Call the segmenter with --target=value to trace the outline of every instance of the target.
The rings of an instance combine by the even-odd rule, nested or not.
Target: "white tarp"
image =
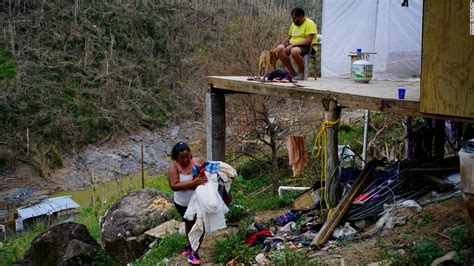
[[[415,78],[419,78],[421,71],[422,10],[423,0],[409,0],[409,7],[401,7],[402,0],[332,0],[323,2],[322,33],[324,37],[322,44],[322,77],[350,77],[350,61],[349,52],[355,52],[359,47],[364,52],[376,52],[376,55],[371,55],[370,60],[374,65],[374,79],[383,80],[395,80]]]

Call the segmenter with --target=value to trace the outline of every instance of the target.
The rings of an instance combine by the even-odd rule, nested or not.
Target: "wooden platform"
[[[337,101],[340,106],[347,107],[374,110],[416,116],[421,116],[420,111],[420,81],[372,81],[369,83],[359,83],[348,79],[334,78],[320,78],[316,80],[299,81],[295,84],[291,83],[248,81],[246,77],[236,76],[209,76],[208,81],[211,85],[211,89],[217,89],[224,90],[224,93],[236,93],[234,92],[262,95],[277,96],[321,103],[323,99],[331,99]],[[398,87],[403,87],[406,89],[405,100],[398,99]]]

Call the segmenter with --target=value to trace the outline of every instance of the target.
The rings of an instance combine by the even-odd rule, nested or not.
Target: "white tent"
[[[350,77],[350,58],[348,54],[361,48],[363,52],[376,52],[376,55],[371,55],[370,60],[374,65],[374,79],[383,80],[397,80],[415,78],[419,78],[421,71],[421,52],[422,18],[423,0],[409,0],[409,7],[402,7],[402,0],[329,0],[323,2],[322,32],[323,36],[321,61],[322,67],[322,77]]]

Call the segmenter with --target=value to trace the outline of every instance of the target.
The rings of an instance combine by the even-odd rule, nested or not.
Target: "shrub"
[[[414,259],[416,263],[420,263],[424,265],[428,265],[435,259],[443,255],[444,255],[444,253],[442,249],[438,244],[431,242],[425,242],[421,243],[415,243],[410,247],[410,251],[411,251],[414,257]]]

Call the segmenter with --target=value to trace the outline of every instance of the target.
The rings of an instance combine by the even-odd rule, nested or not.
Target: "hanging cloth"
[[[305,145],[304,136],[288,136],[287,146],[289,158],[289,165],[292,166],[293,176],[295,176],[300,173],[303,169],[308,163],[308,156],[307,151]]]

